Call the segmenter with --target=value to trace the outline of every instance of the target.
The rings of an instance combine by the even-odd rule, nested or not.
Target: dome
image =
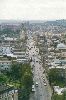
[[[66,45],[62,43],[61,43],[57,45],[57,48],[66,48]]]

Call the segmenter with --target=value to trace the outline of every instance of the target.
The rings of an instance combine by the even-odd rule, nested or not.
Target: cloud
[[[0,0],[0,19],[26,19],[26,20],[30,19],[28,20],[35,19],[33,20],[38,19],[52,19],[63,18],[61,19],[65,18],[64,19],[66,18],[66,13],[65,15],[66,9],[66,1],[64,0]]]

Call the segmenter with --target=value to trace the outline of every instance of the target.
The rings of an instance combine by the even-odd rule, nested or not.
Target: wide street
[[[40,59],[41,57],[39,55],[39,50],[40,49],[36,48],[33,38],[29,39],[28,43],[29,41],[28,45],[29,43],[29,57],[32,58],[31,66],[32,68],[33,76],[33,80],[35,88],[35,91],[31,93],[30,98],[30,100],[51,100],[51,94],[49,85],[45,75],[44,69],[45,70],[42,66],[42,63]],[[38,84],[38,86],[36,86],[36,81]]]

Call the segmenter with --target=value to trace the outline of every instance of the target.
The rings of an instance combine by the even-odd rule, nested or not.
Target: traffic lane
[[[42,88],[40,80],[40,77],[38,73],[39,71],[37,67],[35,65],[35,70],[34,74],[35,78],[34,76],[35,83],[37,81],[39,84],[38,88],[36,92],[37,98],[35,99],[40,100],[44,100],[43,95]]]
[[[37,55],[36,54],[36,53],[34,49],[33,49],[29,51],[29,56]]]
[[[37,72],[38,74],[38,70],[36,69],[33,71],[35,72],[34,76],[36,76],[36,79],[33,79],[36,81],[38,77]],[[39,100],[43,100],[42,97],[43,99],[42,93],[44,92],[41,93],[40,91],[41,96],[40,94],[41,98],[41,99]],[[39,90],[43,91],[42,90],[40,89],[42,88],[41,86]],[[37,90],[37,92],[38,97],[39,95]],[[36,66],[36,68],[37,68],[37,67]],[[40,85],[40,84],[39,83],[39,85]],[[45,100],[46,100],[46,99],[45,98]]]
[[[41,96],[41,99],[40,100],[44,100],[44,98],[45,98],[45,100],[47,99],[45,98],[44,94],[42,94],[43,93],[42,90],[41,91],[40,93],[41,94],[40,96]],[[33,53],[36,53],[34,52],[34,49],[32,50]],[[35,70],[37,73],[39,69],[38,70]],[[39,86],[41,86],[42,81]],[[42,89],[42,87],[40,87],[40,89],[39,90]],[[36,95],[38,95],[36,94]],[[38,60],[38,59],[37,59]],[[37,75],[36,75],[37,76]],[[44,97],[43,96],[44,96]],[[36,98],[37,99],[37,98]]]
[[[37,71],[40,73],[38,75],[40,79],[39,78],[40,82],[39,80],[40,84],[39,86],[41,87],[38,89],[43,89],[41,91],[43,92],[41,93],[42,95],[45,99],[46,100],[47,100],[47,90],[46,87],[48,86],[44,86],[44,84],[42,76],[43,72],[42,73],[40,69],[39,68],[39,67],[36,66],[40,66],[39,65],[39,63],[35,63],[37,64],[35,65],[37,70],[37,68],[39,69]],[[46,91],[44,91],[45,89]]]
[[[34,88],[36,89],[34,96],[35,96],[35,100],[43,100],[41,99],[40,98],[40,94],[39,96],[40,93],[38,87],[40,86]],[[38,82],[39,80],[38,71],[36,74],[35,72],[34,70],[34,86],[36,82],[40,83]],[[34,69],[35,71],[35,68]]]
[[[46,93],[44,93],[47,98],[45,99],[50,100],[51,100],[51,95],[49,91],[49,84],[44,73],[43,75],[42,73],[41,78],[42,82],[40,83],[43,83],[43,87],[45,87],[44,91],[45,90],[44,92]],[[41,75],[41,71],[43,74],[43,69],[37,62],[38,66],[40,66],[40,71],[39,69]],[[47,84],[47,86],[44,86],[43,78],[44,76],[45,81]]]
[[[36,87],[35,86],[35,90],[37,91],[33,92],[33,96],[35,96],[30,98],[33,100],[38,100],[38,96],[37,98],[38,94]],[[35,85],[36,79],[35,72],[35,68],[33,68],[34,73],[33,74],[34,77],[33,78],[34,85]]]
[[[39,87],[40,86],[36,87],[36,100],[42,100],[40,98],[40,94]]]
[[[31,93],[30,96],[30,100],[36,100],[35,97],[35,93]]]
[[[34,99],[31,100],[35,99],[33,100],[40,100],[39,97],[38,87],[37,89],[36,87],[36,91],[34,95],[35,98],[31,97]],[[35,49],[33,47],[30,51],[29,49],[29,55],[32,56],[33,60],[34,60],[33,54],[36,54]],[[35,73],[35,68],[33,68],[34,74],[33,72],[34,76],[34,81],[35,83],[38,77],[36,77],[37,75]],[[32,60],[31,67],[34,63]]]
[[[47,100],[47,97],[45,92],[45,88],[43,84],[42,83],[41,77],[39,72],[38,74],[39,78],[39,86],[40,96],[40,100]]]
[[[36,72],[38,72],[39,80],[39,85],[40,97],[41,95],[40,100],[45,100],[43,99],[47,100],[45,90],[44,92],[45,89],[43,83],[42,85],[43,81],[41,79],[41,74],[39,69],[39,67],[37,71],[37,65],[36,68]]]
[[[40,77],[37,73],[35,77],[35,83],[37,81],[39,85],[38,84],[38,88],[36,88],[36,90],[37,100],[44,100],[43,97],[42,86],[41,87]],[[37,72],[38,74],[38,71]]]
[[[37,54],[35,55],[39,58],[37,53],[36,53],[34,48],[33,47],[32,52]],[[41,69],[41,68],[40,66],[40,70],[44,71]]]

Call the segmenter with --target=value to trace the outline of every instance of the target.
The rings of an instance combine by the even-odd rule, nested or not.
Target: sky
[[[66,0],[0,0],[0,19],[8,19],[23,20],[46,20],[61,19],[66,19]]]

